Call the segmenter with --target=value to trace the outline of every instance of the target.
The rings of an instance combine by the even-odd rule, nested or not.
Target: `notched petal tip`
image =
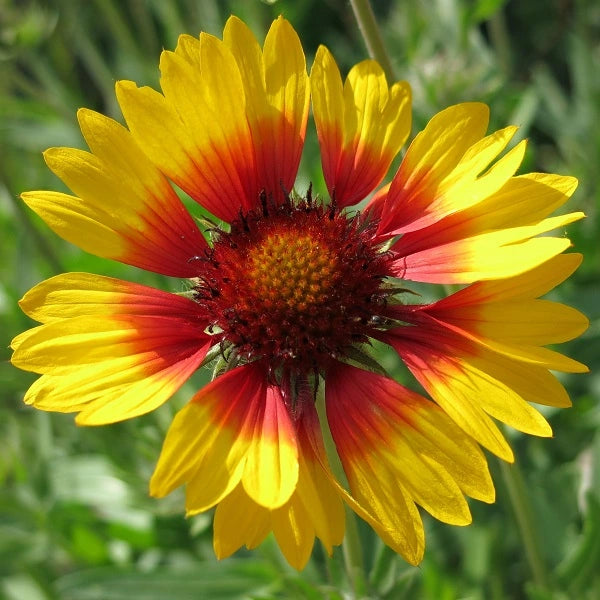
[[[313,112],[320,146],[323,173],[329,193],[340,207],[350,206],[362,200],[379,185],[409,134],[411,119],[409,107],[411,94],[407,83],[399,82],[389,87],[382,67],[375,60],[367,59],[353,66],[344,81],[333,57],[326,47],[319,46],[311,71]]]

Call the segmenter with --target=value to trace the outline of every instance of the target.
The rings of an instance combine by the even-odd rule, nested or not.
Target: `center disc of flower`
[[[310,198],[293,202],[289,200],[280,206],[263,206],[262,210],[251,211],[232,223],[230,232],[217,231],[210,255],[201,262],[195,293],[196,301],[205,308],[211,331],[218,336],[224,350],[231,350],[242,362],[265,361],[271,373],[284,371],[302,375],[317,374],[327,367],[330,361],[342,359],[355,344],[365,342],[378,322],[387,295],[381,284],[388,273],[389,256],[381,251],[374,237],[374,229],[361,216],[348,217],[334,208],[315,203]]]
[[[264,310],[302,314],[317,310],[319,306],[326,304],[339,273],[337,255],[332,249],[318,240],[300,231],[285,230],[268,233],[260,244],[250,250],[247,275],[249,286]]]

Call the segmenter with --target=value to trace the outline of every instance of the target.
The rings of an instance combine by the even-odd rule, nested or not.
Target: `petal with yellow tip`
[[[23,193],[22,198],[59,236],[91,253],[116,260],[162,274],[179,277],[193,277],[197,272],[192,260],[207,247],[204,238],[168,182],[146,157],[129,132],[116,122],[95,112],[82,109],[78,114],[82,131],[93,153],[69,148],[53,148],[43,154],[48,165],[77,196],[72,196],[58,192],[36,191]]]
[[[79,412],[77,423],[93,425],[118,421],[149,412],[167,400],[200,365],[211,345],[211,340],[204,332],[206,324],[197,304],[186,298],[137,284],[86,274],[64,274],[43,282],[27,293],[21,302],[24,311],[44,324],[19,335],[13,342],[14,353],[11,361],[21,369],[41,373],[42,377],[32,385],[25,397],[25,402],[42,409],[63,412]]]
[[[329,193],[339,207],[343,207],[354,204],[366,197],[382,180],[410,132],[411,120],[410,108],[411,96],[410,88],[406,82],[398,82],[389,87],[382,69],[375,61],[369,60],[361,62],[352,68],[344,83],[333,58],[327,48],[320,46],[317,52],[311,73],[313,109],[321,151],[323,172]]]

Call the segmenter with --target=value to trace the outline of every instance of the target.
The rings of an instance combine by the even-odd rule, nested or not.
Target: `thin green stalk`
[[[521,471],[516,464],[509,465],[503,461],[499,461],[503,478],[515,516],[527,559],[535,582],[540,588],[548,590],[550,578],[541,552],[541,541],[535,527],[532,510],[525,487]]]
[[[114,95],[114,76],[112,71],[108,64],[105,56],[93,42],[88,33],[78,27],[77,23],[74,21],[69,22],[71,39],[75,51],[86,67],[88,73],[95,83],[102,95],[103,101],[106,106],[112,107],[110,112],[117,114],[116,101]]]
[[[498,58],[500,66],[506,77],[510,79],[512,68],[512,61],[511,44],[504,15],[500,9],[493,16],[488,23],[490,37]]]
[[[380,64],[385,73],[389,83],[394,83],[396,79],[390,58],[384,43],[369,0],[350,0],[351,5],[360,30],[370,56]]]
[[[46,239],[38,230],[31,221],[31,212],[26,210],[24,203],[18,199],[14,194],[9,191],[9,186],[4,183],[4,175],[0,167],[0,195],[6,197],[11,204],[18,217],[21,221],[27,237],[32,240],[38,250],[40,255],[46,262],[53,273],[57,274],[65,271],[60,259]]]
[[[143,63],[144,57],[140,49],[139,38],[143,33],[147,32],[148,27],[138,28],[139,21],[134,13],[136,24],[135,37],[132,30],[124,19],[124,13],[121,3],[116,3],[109,0],[94,0],[95,7],[102,22],[121,51],[124,55],[133,56]],[[150,21],[150,12],[147,5],[145,8],[146,16],[146,21]],[[157,47],[150,46],[151,50]],[[135,6],[131,7],[135,10]]]
[[[346,527],[344,540],[342,546],[344,558],[344,563],[353,587],[354,596],[357,600],[365,596],[367,591],[363,554],[358,529],[356,517],[355,513],[346,506]]]

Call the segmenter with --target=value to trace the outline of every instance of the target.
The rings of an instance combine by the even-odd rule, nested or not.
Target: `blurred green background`
[[[84,146],[74,117],[78,107],[89,107],[121,119],[112,87],[119,78],[157,86],[159,51],[174,48],[179,33],[199,34],[200,29],[219,35],[229,13],[242,17],[261,41],[272,19],[283,13],[300,33],[310,66],[318,44],[325,43],[333,52],[344,72],[367,54],[347,0],[174,0],[58,0],[36,1],[0,0],[0,353],[0,597],[9,600],[151,600],[214,598],[352,598],[340,548],[330,560],[317,543],[308,567],[300,575],[285,564],[272,538],[252,553],[241,551],[232,559],[217,563],[212,550],[211,514],[185,520],[181,492],[159,501],[147,497],[147,483],[172,416],[207,376],[201,372],[163,409],[134,421],[98,428],[76,428],[72,416],[39,413],[22,404],[22,396],[34,377],[10,367],[9,339],[32,324],[18,309],[17,301],[30,286],[59,272],[72,270],[102,273],[175,290],[176,282],[90,256],[60,240],[21,204],[17,194],[28,189],[65,189],[45,167],[40,152],[50,146]],[[578,307],[591,318],[591,328],[582,338],[561,348],[592,368],[591,374],[563,378],[575,405],[570,410],[546,411],[555,432],[555,439],[534,439],[508,432],[519,460],[516,481],[523,483],[531,513],[530,522],[540,545],[545,573],[533,576],[503,475],[495,459],[490,457],[499,494],[495,506],[473,503],[474,524],[466,528],[450,527],[426,517],[427,553],[420,568],[408,567],[360,523],[369,597],[397,599],[600,599],[600,376],[594,372],[600,357],[600,257],[598,239],[600,223],[600,4],[595,0],[506,1],[498,0],[374,0],[374,6],[398,78],[409,80],[414,90],[414,132],[439,110],[458,101],[481,100],[491,104],[493,129],[512,123],[522,126],[518,135],[531,140],[523,171],[542,170],[578,176],[581,185],[566,210],[584,210],[589,217],[568,230],[576,250],[587,256],[581,269],[551,297]],[[299,189],[310,180],[323,190],[315,135],[310,133],[302,165]]]

